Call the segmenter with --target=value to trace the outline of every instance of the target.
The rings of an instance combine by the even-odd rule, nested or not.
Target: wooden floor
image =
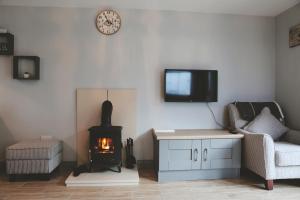
[[[230,180],[206,180],[164,183],[156,183],[153,171],[149,169],[139,170],[140,182],[139,186],[109,187],[69,188],[65,187],[64,182],[70,171],[63,167],[54,173],[51,181],[44,181],[30,180],[14,182],[8,182],[4,172],[0,172],[0,200],[24,200],[28,199],[32,200],[41,199],[59,199],[74,200],[78,199],[89,200],[104,199],[125,200],[129,199],[152,200],[178,200],[192,200],[196,199],[213,200],[253,199],[258,200],[293,200],[300,199],[300,181],[283,181],[275,182],[274,191],[267,191],[263,189],[259,179],[247,176],[240,179]]]

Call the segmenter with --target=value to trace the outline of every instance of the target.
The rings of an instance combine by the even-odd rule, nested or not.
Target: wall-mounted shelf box
[[[13,55],[14,53],[14,35],[13,35],[9,33],[0,33],[0,55]]]
[[[13,59],[13,77],[14,79],[23,80],[39,80],[40,76],[40,58],[36,56],[14,56]],[[25,72],[29,73],[31,75],[27,78],[25,78],[24,75]]]

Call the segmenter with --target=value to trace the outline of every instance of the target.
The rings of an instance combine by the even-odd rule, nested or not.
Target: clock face
[[[97,15],[96,22],[97,27],[100,32],[106,35],[110,35],[115,33],[120,29],[121,25],[121,19],[117,12],[116,12],[112,10],[104,10]]]

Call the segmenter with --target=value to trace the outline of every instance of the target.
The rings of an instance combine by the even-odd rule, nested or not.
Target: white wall
[[[152,159],[152,137],[149,131],[152,128],[217,128],[205,104],[201,103],[164,103],[162,96],[162,73],[164,68],[182,68],[215,69],[219,70],[219,102],[211,104],[219,121],[225,121],[224,106],[234,100],[273,100],[275,92],[274,84],[275,70],[275,18],[232,15],[217,15],[182,12],[167,12],[136,10],[119,10],[122,20],[122,28],[117,34],[110,36],[101,35],[96,29],[94,21],[98,9],[7,7],[0,7],[0,25],[6,28],[15,35],[15,55],[38,55],[41,59],[41,80],[34,82],[19,81],[11,79],[11,58],[0,56],[0,152],[3,153],[6,145],[18,140],[37,137],[42,134],[52,135],[64,141],[64,160],[75,160],[75,138],[76,134],[75,125],[75,88],[137,88],[137,111],[138,137],[135,144],[135,149],[138,159]]]
[[[276,18],[276,97],[277,101],[281,103],[286,113],[287,119],[288,124],[291,128],[300,129],[300,95],[299,91],[300,81],[300,46],[289,48],[289,29],[293,26],[300,24],[300,3],[294,7],[288,10],[280,15]]]

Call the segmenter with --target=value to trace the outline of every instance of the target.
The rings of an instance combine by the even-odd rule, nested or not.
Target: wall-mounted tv
[[[197,70],[175,69],[165,69],[164,80],[164,98],[166,102],[217,102],[218,98],[218,70]]]

